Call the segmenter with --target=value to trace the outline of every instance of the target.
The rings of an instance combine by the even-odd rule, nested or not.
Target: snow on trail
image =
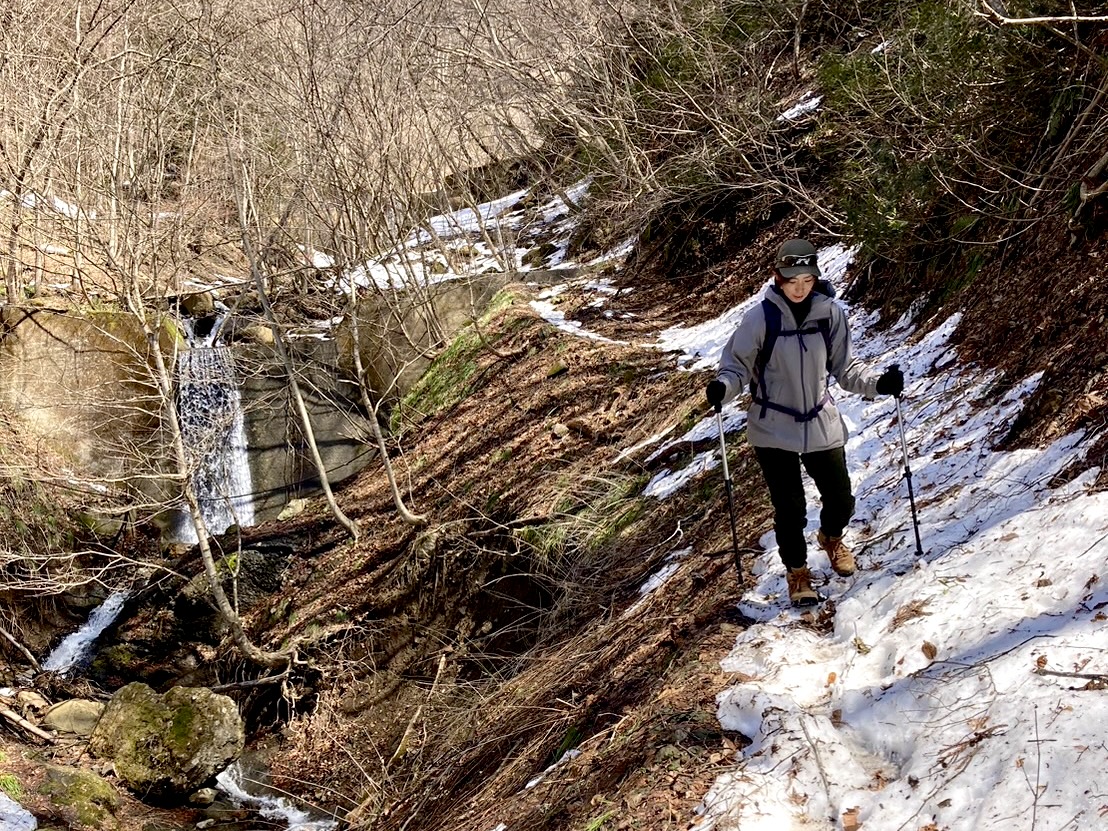
[[[1088,493],[1095,469],[1054,490],[1047,485],[1081,456],[1084,436],[1066,436],[1044,450],[992,451],[1040,379],[1030,377],[1000,395],[992,393],[997,377],[956,363],[947,342],[958,321],[954,317],[917,341],[906,319],[884,334],[871,331],[875,316],[852,313],[856,351],[874,367],[899,362],[909,379],[902,406],[925,557],[916,554],[894,399],[835,394],[853,435],[846,448],[859,506],[848,537],[858,555],[860,571],[852,580],[835,577],[824,554],[811,545],[810,560],[821,589],[836,604],[830,631],[824,635],[788,605],[784,575],[771,532],[753,568],[754,582],[737,606],[757,622],[741,634],[722,668],[735,674],[735,683],[718,695],[720,724],[752,738],[733,771],[717,779],[700,806],[693,831],[808,828],[939,829],[983,831],[1016,828],[1087,829],[1108,827],[1107,747],[1100,732],[1108,710],[1104,695],[1082,689],[1088,680],[1050,672],[1108,673],[1103,624],[1108,598],[1108,494]],[[809,530],[818,527],[819,500],[809,482]],[[686,345],[688,363],[700,367],[709,351]],[[820,252],[825,272],[832,254],[845,268],[841,250]],[[663,473],[650,484],[656,490],[679,474]],[[689,434],[713,430],[707,418]]]
[[[759,622],[742,633],[722,667],[742,679],[718,696],[720,724],[754,738],[734,772],[716,782],[703,803],[697,830],[735,828],[843,827],[847,816],[872,829],[1003,829],[1032,826],[1028,818],[1037,811],[1049,828],[1097,828],[1105,801],[1097,786],[1108,752],[1097,735],[1105,704],[1069,689],[1074,681],[1032,674],[1041,658],[1053,669],[1105,668],[1100,606],[1108,602],[1108,592],[1097,588],[1108,561],[1108,494],[1083,495],[1090,473],[1052,492],[1046,484],[1078,455],[1077,437],[1066,437],[1044,451],[992,452],[988,448],[1018,412],[1034,378],[990,405],[983,401],[990,380],[964,368],[921,379],[921,372],[953,328],[948,325],[920,342],[889,349],[917,380],[907,391],[904,408],[925,556],[917,560],[891,402],[840,401],[856,428],[848,450],[862,521],[853,538],[861,569],[853,580],[834,577],[822,552],[809,555],[837,606],[832,631],[823,637],[798,624],[799,615],[786,607],[784,576],[771,535],[762,541],[768,552],[758,560],[755,583],[738,607]],[[810,492],[810,529],[818,526],[818,502]]]
[[[736,605],[756,622],[741,634],[723,665],[736,680],[718,695],[720,723],[753,739],[732,770],[715,781],[692,820],[692,831],[866,828],[875,831],[1005,831],[1015,828],[1081,831],[1108,827],[1108,748],[1100,726],[1108,721],[1108,698],[1099,690],[1108,675],[1108,494],[1090,492],[1096,469],[1053,489],[1048,485],[1083,455],[1088,436],[1067,435],[1043,450],[993,451],[1040,380],[1033,376],[1001,392],[997,375],[958,363],[948,341],[959,321],[956,316],[918,338],[909,319],[878,333],[875,315],[849,309],[857,355],[875,368],[899,362],[909,382],[901,405],[925,556],[916,554],[894,399],[867,400],[833,389],[852,434],[846,451],[859,505],[847,538],[858,556],[860,570],[852,580],[836,577],[813,541],[809,554],[818,587],[835,606],[826,630],[788,605],[784,575],[771,532],[753,566],[753,583]],[[708,371],[751,299],[703,324],[661,332],[658,346],[681,351],[680,366]],[[648,483],[645,494],[663,499],[719,465],[718,450],[710,449],[679,470],[662,470]],[[841,276],[853,252],[837,245],[821,252],[821,267],[832,279]],[[732,443],[740,440],[746,405],[724,407],[725,428]],[[717,436],[713,414],[673,443]],[[818,527],[819,500],[809,482],[809,531]],[[664,590],[665,572],[644,584],[644,592]]]

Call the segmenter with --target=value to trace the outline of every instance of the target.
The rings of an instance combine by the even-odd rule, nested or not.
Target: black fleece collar
[[[810,292],[804,300],[798,303],[791,301],[775,283],[771,289],[778,294],[784,301],[793,315],[797,327],[802,325],[810,313],[813,299],[815,292]]]

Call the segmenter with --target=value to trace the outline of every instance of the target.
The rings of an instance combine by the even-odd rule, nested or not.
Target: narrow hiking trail
[[[902,406],[924,555],[917,557],[895,403],[891,397],[870,401],[832,389],[852,433],[846,450],[859,507],[846,537],[860,560],[855,578],[837,578],[813,542],[809,561],[826,602],[813,612],[790,609],[772,532],[761,539],[764,552],[743,560],[750,576],[736,608],[754,623],[742,631],[722,667],[735,680],[717,695],[720,726],[752,738],[732,770],[717,779],[693,818],[694,831],[803,827],[897,829],[1095,828],[1108,810],[1108,797],[1098,785],[1108,750],[1095,731],[1108,710],[1095,690],[1108,679],[1108,659],[1100,633],[1108,594],[1100,579],[1108,570],[1108,495],[1092,492],[1098,469],[1067,475],[1094,437],[1084,434],[1065,435],[1043,450],[994,451],[1040,379],[1036,376],[1005,387],[999,375],[959,363],[950,341],[957,315],[919,336],[908,318],[881,332],[875,315],[850,309],[855,351],[871,367],[900,363],[908,380]],[[733,326],[755,297],[703,324],[668,329],[657,338],[658,349],[681,349],[680,367],[711,371]],[[718,447],[707,446],[682,468],[656,472],[643,493],[664,500],[701,476],[720,476]],[[655,436],[654,458],[681,444],[703,447],[718,434],[713,415],[678,437],[667,431]],[[821,267],[833,282],[844,274],[852,252],[837,246],[821,251]],[[741,442],[745,401],[723,408],[729,449]],[[809,482],[809,532],[818,526],[819,501]],[[664,591],[669,568],[651,577],[643,591]],[[587,330],[550,315],[550,323],[587,338]]]

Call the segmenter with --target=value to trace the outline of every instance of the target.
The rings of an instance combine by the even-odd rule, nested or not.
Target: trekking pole
[[[921,559],[924,555],[921,542],[920,533],[913,488],[912,473],[910,468],[904,429],[904,424],[901,406],[901,393],[894,396],[895,400],[905,474],[911,510],[916,547],[916,553]],[[890,368],[899,368],[897,364],[893,364]]]
[[[734,563],[740,585],[743,581],[743,573],[739,550],[734,509],[733,486],[729,470],[722,415],[722,405],[715,406],[717,424],[721,449],[723,475],[725,480],[729,517],[733,548]]]

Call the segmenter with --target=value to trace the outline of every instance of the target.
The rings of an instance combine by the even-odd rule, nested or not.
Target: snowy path
[[[759,623],[742,633],[723,666],[740,680],[718,696],[720,723],[754,738],[734,772],[717,781],[702,806],[696,830],[818,828],[926,829],[1103,828],[1106,798],[1099,784],[1108,754],[1098,728],[1106,714],[1102,694],[1072,690],[1084,681],[1032,673],[1041,661],[1046,670],[1108,672],[1100,608],[1108,599],[1099,577],[1108,566],[1108,494],[1085,494],[1095,470],[1053,491],[1046,484],[1080,454],[1078,437],[1066,437],[1045,450],[998,453],[989,449],[1014,418],[1037,379],[1030,380],[988,404],[989,377],[967,367],[932,368],[948,360],[945,344],[954,322],[916,343],[906,343],[904,330],[858,340],[885,363],[898,360],[915,382],[906,393],[904,411],[925,556],[917,559],[893,402],[840,398],[853,429],[848,454],[859,503],[853,540],[862,568],[853,580],[834,577],[822,552],[811,558],[837,605],[831,634],[818,636],[784,606],[784,575],[769,534],[753,588],[738,605]],[[809,528],[817,527],[818,500],[811,491]]]
[[[1081,455],[1085,436],[1066,436],[1044,450],[992,451],[1040,379],[1029,378],[999,397],[991,393],[993,375],[957,363],[947,342],[958,321],[955,317],[916,342],[908,322],[876,335],[873,316],[851,311],[856,352],[871,365],[901,364],[910,382],[902,404],[924,553],[922,560],[916,554],[894,400],[867,401],[841,392],[836,397],[853,433],[847,451],[859,507],[847,537],[859,555],[860,572],[852,579],[837,578],[813,544],[810,563],[836,607],[830,633],[820,634],[786,603],[784,572],[770,533],[753,569],[754,585],[739,602],[741,611],[758,622],[741,634],[723,666],[736,680],[718,695],[720,724],[753,738],[730,772],[716,780],[692,821],[693,831],[832,829],[988,831],[1005,829],[1091,829],[1108,827],[1108,745],[1099,733],[1108,716],[1108,700],[1089,679],[1049,673],[1108,674],[1104,621],[1108,615],[1108,495],[1088,492],[1096,469],[1054,490],[1047,485]],[[658,347],[683,351],[679,364],[709,369],[749,301],[704,324],[662,332]],[[679,471],[662,470],[648,484],[645,494],[663,499],[720,462],[710,450]],[[821,253],[821,267],[832,277],[844,270],[851,252],[836,246]],[[709,417],[676,442],[715,436],[715,419]],[[728,433],[741,429],[746,417],[740,407],[723,410]],[[819,503],[809,482],[809,531],[817,527]],[[665,591],[664,574],[643,588]]]

